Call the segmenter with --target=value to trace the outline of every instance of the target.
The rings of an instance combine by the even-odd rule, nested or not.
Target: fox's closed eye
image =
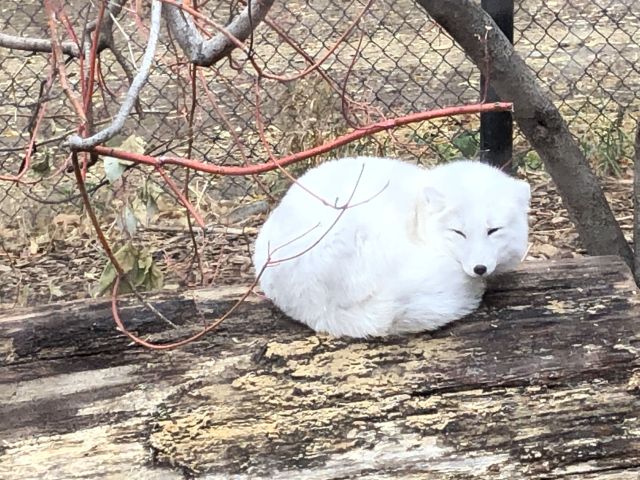
[[[501,230],[502,227],[497,227],[495,228],[491,228],[487,230],[487,235],[489,236],[495,233],[500,230]]]
[[[453,232],[459,235],[464,238],[466,238],[466,236],[462,231],[455,229],[449,229]]]

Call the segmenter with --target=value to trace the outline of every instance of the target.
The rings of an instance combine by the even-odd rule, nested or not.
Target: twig
[[[41,90],[41,94],[36,106],[33,119],[35,118],[31,132],[29,143],[19,171],[17,175],[0,175],[0,180],[20,182],[23,176],[26,174],[30,167],[31,157],[35,149],[36,139],[43,119],[45,115],[48,102],[48,98],[49,92],[52,88],[56,70],[54,62],[52,62],[50,72],[44,86]]]
[[[87,127],[92,128],[92,114],[90,113],[92,110],[92,102],[95,78],[96,76],[96,62],[98,51],[98,46],[100,33],[105,11],[105,4],[107,0],[103,0],[100,5],[98,16],[96,20],[94,36],[91,46],[89,57],[89,69],[88,76],[82,80],[85,87],[84,94],[84,108],[90,118],[91,124]]]
[[[240,137],[222,109],[219,106],[215,100],[211,91],[207,85],[206,79],[202,73],[202,71],[198,71],[200,81],[211,106],[218,117],[221,119],[230,135],[241,156],[245,166],[249,166],[249,159],[245,150],[245,148]],[[252,179],[263,193],[270,199],[275,200],[267,187],[257,175],[252,175]]]
[[[263,76],[268,79],[286,82],[298,79],[319,68],[337,49],[349,36],[360,22],[373,3],[373,0],[369,0],[363,7],[355,19],[336,41],[316,62],[305,69],[292,75],[286,76],[270,74],[266,72],[258,72]]]
[[[143,298],[132,283],[128,279],[124,271],[115,257],[105,236],[101,228],[91,204],[77,156],[77,152],[72,152],[72,163],[77,184],[82,197],[83,203],[86,209],[100,243],[104,251],[108,257],[111,263],[118,274],[114,285],[119,285],[120,277],[124,278],[130,288],[138,300],[142,302],[147,308],[172,327],[176,328],[176,325],[172,322],[152,305]]]
[[[300,236],[276,248],[268,254],[268,260],[265,264],[266,267],[274,266],[292,260],[301,256],[308,252],[316,246],[328,235],[345,213],[347,210],[363,204],[369,202],[382,193],[388,186],[388,182],[376,193],[370,197],[356,204],[351,204],[361,180],[366,165],[363,163],[353,189],[347,201],[341,206],[334,206],[324,203],[328,206],[339,210],[339,212],[334,220],[320,237],[315,240],[311,245],[296,254],[276,260],[271,260],[272,255],[281,249],[305,236],[319,226],[318,224]],[[316,194],[311,194],[316,198],[321,198]],[[305,189],[308,193],[312,193],[309,190]]]
[[[255,104],[256,108],[256,122],[260,138],[267,153],[271,161],[276,164],[278,169],[293,183],[328,207],[339,210],[346,209],[351,201],[362,176],[362,170],[356,182],[354,190],[345,204],[341,206],[331,203],[306,187],[302,184],[287,171],[283,167],[273,153],[265,134],[260,107],[260,95],[259,80],[255,84],[256,100]],[[360,203],[365,203],[369,201],[374,197],[380,194],[387,186],[386,184],[382,189],[371,198]],[[339,215],[335,222],[339,221]],[[364,162],[362,168],[364,171]],[[318,242],[323,238],[321,237]]]
[[[238,299],[230,309],[218,319],[206,326],[199,332],[185,339],[176,342],[161,344],[150,342],[141,338],[134,334],[126,328],[118,312],[117,299],[117,294],[119,286],[120,276],[116,277],[112,292],[112,313],[118,329],[136,343],[150,349],[159,350],[167,350],[176,348],[192,342],[200,338],[217,327],[239,308],[239,307],[254,291],[265,270],[270,266],[290,260],[304,254],[320,242],[334,227],[350,206],[349,205],[355,194],[362,176],[365,165],[363,166],[349,198],[344,207],[340,207],[340,211],[333,222],[321,236],[312,245],[301,252],[286,258],[275,261],[271,260],[271,255],[286,246],[308,234],[315,229],[317,225],[307,231],[301,235],[269,252],[267,260],[262,268],[258,271],[255,279],[240,299]]]
[[[117,134],[122,128],[132,109],[136,102],[142,86],[146,83],[155,54],[159,35],[162,4],[161,0],[153,0],[152,4],[150,33],[144,56],[139,70],[136,75],[130,87],[118,113],[111,125],[92,136],[87,138],[82,138],[77,135],[71,136],[68,140],[68,144],[72,150],[88,150],[97,145],[105,142]]]
[[[311,66],[317,62],[302,48],[291,39],[278,24],[269,18],[265,18],[264,22],[285,42],[293,48],[297,53],[301,55],[306,62]],[[357,105],[363,109],[365,105],[348,97],[337,81],[330,76],[322,69],[318,69],[317,72],[336,93],[340,94],[343,102],[346,102],[350,105]],[[376,112],[382,117],[381,112],[377,111]],[[349,75],[349,71],[347,71],[347,75]],[[354,59],[357,57],[354,54]],[[354,60],[352,64],[356,61]]]
[[[375,123],[344,135],[322,145],[284,157],[276,162],[270,161],[264,163],[248,166],[235,166],[213,165],[194,160],[174,157],[163,157],[155,158],[150,156],[99,145],[92,148],[94,152],[112,157],[153,166],[175,165],[207,173],[231,176],[240,176],[268,172],[329,151],[369,135],[411,123],[460,114],[470,114],[491,111],[512,111],[512,104],[507,102],[498,102],[489,104],[476,104],[450,107],[412,114]]]
[[[54,65],[60,76],[60,83],[62,88],[80,119],[81,123],[79,129],[83,129],[86,122],[86,117],[81,102],[73,92],[68,82],[64,62],[62,58],[62,50],[58,39],[57,18],[57,14],[52,5],[52,0],[45,0],[44,3],[48,18],[48,22],[51,34],[51,41]]]
[[[136,343],[148,348],[156,350],[167,350],[176,348],[192,342],[203,336],[217,327],[233,313],[237,310],[237,309],[252,293],[260,278],[260,273],[241,298],[237,300],[235,304],[221,317],[203,328],[200,332],[185,339],[176,342],[165,344],[160,344],[149,342],[137,336],[129,331],[124,325],[119,315],[117,303],[117,293],[119,285],[119,281],[120,277],[117,277],[112,291],[112,313],[117,326],[123,333]]]
[[[191,75],[190,82],[191,89],[190,96],[191,103],[188,118],[189,137],[187,147],[187,156],[191,156],[193,149],[194,131],[193,127],[197,102],[197,93],[196,76],[198,73],[198,66],[194,64],[190,70]],[[193,250],[193,255],[188,269],[190,272],[193,261],[196,261],[199,269],[201,285],[204,285],[204,280],[205,276],[202,258],[200,254],[189,210],[187,208],[187,213],[186,218]],[[190,170],[186,171],[184,186],[184,197],[188,202],[189,196]],[[206,242],[206,236],[203,234],[203,241]]]
[[[169,177],[161,166],[157,166],[156,169],[166,183],[183,205],[193,216],[196,221],[201,228],[205,228],[205,223],[203,219],[200,215],[191,204],[189,200],[186,197],[180,190],[173,180]]]

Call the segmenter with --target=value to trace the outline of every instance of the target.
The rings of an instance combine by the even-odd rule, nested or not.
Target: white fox
[[[453,162],[430,169],[387,158],[359,157],[329,161],[307,172],[290,189],[263,225],[256,241],[253,261],[257,273],[261,272],[260,285],[265,294],[286,314],[318,331],[337,336],[367,337],[433,330],[470,313],[478,307],[485,289],[485,277],[516,266],[525,254],[528,242],[529,185],[485,164],[466,160]]]

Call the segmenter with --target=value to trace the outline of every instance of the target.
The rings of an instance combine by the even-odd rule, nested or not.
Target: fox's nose
[[[487,271],[487,267],[484,265],[476,265],[473,270],[475,274],[479,275],[480,276],[484,275]]]

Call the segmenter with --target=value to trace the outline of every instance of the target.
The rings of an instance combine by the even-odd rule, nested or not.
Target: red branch
[[[201,228],[205,229],[205,223],[203,219],[200,215],[195,209],[190,202],[185,194],[183,194],[173,180],[165,173],[164,169],[158,166],[156,168],[158,172],[185,208],[189,211]]]
[[[31,160],[32,155],[35,149],[36,139],[43,119],[45,115],[48,104],[48,99],[55,77],[55,66],[52,61],[51,66],[46,82],[36,106],[36,110],[35,121],[32,129],[30,138],[21,167],[17,175],[0,175],[0,180],[26,183],[22,179],[30,168]]]
[[[112,291],[112,313],[116,324],[119,330],[133,341],[138,344],[153,350],[167,350],[176,348],[192,342],[203,336],[214,329],[218,326],[237,310],[240,305],[253,293],[253,290],[257,284],[262,273],[261,271],[242,297],[236,301],[230,309],[223,315],[206,326],[196,334],[184,339],[170,343],[160,344],[147,341],[136,335],[127,329],[122,320],[119,314],[117,300],[117,294],[120,280],[120,276],[116,277]]]
[[[81,121],[79,128],[79,132],[83,130],[86,123],[86,118],[84,109],[81,102],[74,93],[68,82],[62,50],[58,36],[58,31],[57,27],[58,19],[58,12],[62,11],[62,7],[56,1],[53,5],[53,0],[45,0],[44,3],[48,18],[48,22],[51,36],[52,54],[55,67],[59,75],[60,80],[60,84],[62,88]]]
[[[106,2],[102,0],[100,7],[96,23],[92,45],[90,53],[89,66],[89,74],[87,78],[83,80],[82,84],[85,89],[83,93],[84,97],[84,105],[85,111],[91,111],[91,104],[94,88],[97,53],[100,35],[102,28],[102,23],[106,6]],[[82,75],[84,75],[84,69],[81,69]]]
[[[386,120],[369,125],[336,138],[332,141],[310,149],[284,157],[277,161],[270,161],[259,164],[247,166],[224,166],[207,164],[197,160],[174,157],[161,157],[157,158],[150,156],[104,146],[96,146],[89,150],[99,154],[157,167],[168,165],[175,165],[206,173],[230,176],[242,176],[267,172],[329,151],[369,135],[412,123],[456,115],[471,114],[493,111],[512,111],[512,104],[507,102],[495,102],[497,103],[476,104],[442,108]]]

